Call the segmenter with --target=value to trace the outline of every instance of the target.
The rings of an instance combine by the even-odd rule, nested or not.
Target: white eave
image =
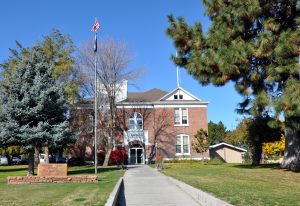
[[[200,101],[201,103],[201,99],[198,98],[192,94],[185,90],[181,87],[178,87],[176,88],[167,94],[162,97],[159,101],[163,101],[169,96],[176,92],[177,90],[181,90],[182,91],[193,98],[197,101]]]
[[[221,143],[209,146],[209,149],[212,149],[223,145],[239,150],[245,152],[247,152],[247,150],[239,147],[234,146],[230,144],[223,142]]]

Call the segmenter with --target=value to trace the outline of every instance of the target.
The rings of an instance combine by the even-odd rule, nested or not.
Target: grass
[[[49,206],[50,205],[89,205],[104,205],[109,195],[119,178],[124,175],[124,171],[115,169],[117,167],[98,167],[98,176],[100,180],[98,183],[82,183],[48,184],[20,185],[7,185],[7,176],[25,176],[27,171],[27,166],[0,166],[0,205],[18,205],[27,206],[37,205],[41,206],[45,205]],[[72,167],[68,168],[68,175],[94,175],[94,166],[82,166],[80,167]]]
[[[234,205],[245,206],[263,206],[268,205],[272,206],[281,205],[300,206],[300,173],[296,173],[280,169],[278,164],[268,164],[257,166],[238,164],[230,164],[208,165],[193,162],[189,163],[166,163],[166,168],[161,172],[187,183],[188,184],[207,192]]]

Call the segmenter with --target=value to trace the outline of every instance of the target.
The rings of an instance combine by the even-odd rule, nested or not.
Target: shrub
[[[212,165],[219,165],[224,163],[225,162],[221,159],[217,157],[215,158],[214,158],[210,160],[205,161],[205,164]]]
[[[127,161],[128,157],[127,152],[124,147],[119,147],[121,146],[117,147],[117,149],[111,152],[110,160],[110,164],[113,165],[123,165],[128,163]]]

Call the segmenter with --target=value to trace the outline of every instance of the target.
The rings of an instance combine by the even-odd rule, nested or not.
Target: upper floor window
[[[187,108],[175,108],[174,111],[174,124],[177,125],[187,125],[188,123],[188,112]]]
[[[134,113],[131,113],[129,120],[129,129],[132,130],[142,130],[143,128],[143,118],[141,114],[136,112],[132,112]]]

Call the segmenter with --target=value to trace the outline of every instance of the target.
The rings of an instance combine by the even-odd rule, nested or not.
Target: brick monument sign
[[[54,164],[50,163],[52,164],[38,164],[38,167],[37,176],[67,176],[67,164]]]
[[[50,163],[52,164],[39,164],[38,167],[37,176],[7,176],[8,184],[27,184],[48,183],[81,183],[94,182],[98,182],[98,177],[94,175],[78,176],[67,176],[67,168],[68,170],[67,164],[54,164]]]

